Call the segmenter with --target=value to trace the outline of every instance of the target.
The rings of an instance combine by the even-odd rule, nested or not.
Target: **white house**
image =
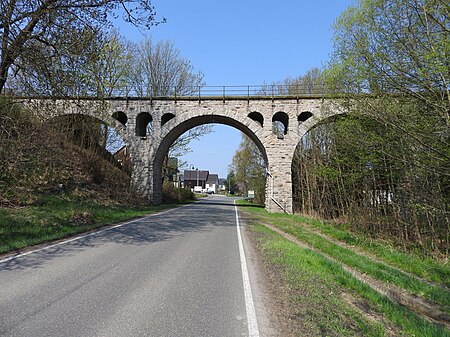
[[[217,193],[219,186],[219,179],[218,174],[209,174],[205,185],[205,189],[207,193]]]

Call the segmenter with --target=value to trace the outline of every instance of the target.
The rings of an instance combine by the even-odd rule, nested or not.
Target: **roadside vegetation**
[[[313,336],[359,336],[450,336],[449,324],[450,308],[448,281],[450,277],[450,269],[444,262],[422,257],[417,254],[403,252],[396,247],[375,239],[362,240],[349,232],[345,235],[332,224],[301,216],[282,214],[271,214],[259,207],[244,207],[243,210],[246,221],[257,240],[257,247],[264,257],[269,269],[281,277],[280,289],[286,289],[285,294],[290,307],[288,315],[297,327],[299,333],[307,333]],[[408,300],[415,299],[416,303],[406,303],[397,297],[392,298],[390,292],[399,289],[395,296],[405,296]],[[422,308],[422,303],[425,303],[433,309]],[[418,264],[418,268],[411,268],[411,264]],[[387,294],[379,289],[388,289]],[[362,280],[357,275],[363,275]]]
[[[350,112],[332,121],[326,121],[308,132],[298,146],[293,162],[293,181],[296,212],[349,224],[349,230],[362,232],[367,236],[395,242],[405,250],[418,251],[425,255],[448,259],[450,230],[450,117],[450,76],[448,60],[449,53],[450,15],[447,0],[397,0],[386,2],[361,0],[343,12],[334,25],[334,50],[329,63],[317,80],[328,93],[342,94],[341,106]]]
[[[265,200],[266,170],[264,158],[260,150],[250,138],[243,133],[239,147],[233,156],[226,182],[229,193],[233,195],[240,195],[246,197],[248,194],[249,190],[253,191],[253,199],[255,203],[264,204]]]
[[[14,207],[0,207],[0,254],[22,249],[26,247],[63,238],[105,226],[177,206],[174,204],[166,204],[159,206],[137,206],[120,204],[112,205],[107,205],[73,195],[66,194],[59,196],[47,194],[36,195],[34,202],[26,206]]]
[[[149,206],[147,201],[130,189],[130,173],[126,165],[120,164],[105,148],[105,127],[97,120],[75,116],[66,116],[45,124],[36,120],[32,114],[16,105],[6,98],[0,97],[0,193],[0,254],[37,244],[58,239],[171,207],[194,200],[194,195],[189,191],[182,191],[168,187],[164,194],[166,204],[158,207]]]

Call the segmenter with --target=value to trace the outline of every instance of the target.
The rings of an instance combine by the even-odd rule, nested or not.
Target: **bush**
[[[162,197],[163,203],[171,203],[186,202],[190,201],[195,200],[195,197],[192,191],[185,189],[175,187],[174,185],[168,182],[167,182],[163,184],[163,185]]]

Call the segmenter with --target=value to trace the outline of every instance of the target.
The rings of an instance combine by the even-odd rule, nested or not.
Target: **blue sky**
[[[313,67],[324,67],[332,50],[332,24],[343,11],[355,1],[351,0],[281,0],[275,1],[259,0],[233,0],[221,1],[193,0],[189,1],[175,0],[153,0],[158,16],[167,18],[167,23],[158,26],[145,33],[129,26],[120,25],[119,32],[129,40],[138,41],[144,38],[144,33],[154,40],[171,40],[181,52],[182,56],[190,60],[196,71],[203,72],[206,85],[256,85],[281,81],[288,77],[296,77],[305,73]],[[193,151],[183,158],[191,165],[226,177],[228,167],[241,139],[240,131],[227,126],[217,125],[212,133],[191,144]]]

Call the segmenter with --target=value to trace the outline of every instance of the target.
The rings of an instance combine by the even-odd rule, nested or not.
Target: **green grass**
[[[362,251],[370,254],[391,265],[414,275],[445,286],[450,288],[450,269],[448,265],[440,262],[431,258],[421,256],[411,253],[406,253],[387,243],[368,238],[362,234],[353,233],[348,230],[349,226],[344,224],[336,225],[303,216],[278,213],[279,214],[271,214],[261,208],[248,207],[246,209],[257,215],[265,217],[269,217],[275,221],[281,221],[285,220],[287,225],[289,223],[305,224],[334,239],[356,247]]]
[[[367,238],[362,235],[358,235],[349,231],[347,225],[341,225],[339,228],[328,223],[319,221],[305,217],[296,216],[297,220],[305,223],[317,229],[323,233],[338,240],[351,245],[355,245],[367,252],[401,269],[425,279],[450,287],[450,268],[435,260],[425,257],[399,251],[392,246],[385,243],[381,243]]]
[[[450,291],[439,286],[432,285],[421,281],[397,269],[382,263],[376,262],[368,257],[360,255],[349,249],[340,246],[298,225],[287,224],[279,220],[271,222],[277,227],[287,233],[293,235],[309,245],[347,265],[356,269],[381,281],[391,283],[401,288],[406,289],[415,294],[420,295],[433,302],[447,306],[447,311],[450,307]]]
[[[281,277],[291,290],[291,300],[297,309],[296,315],[303,319],[305,329],[312,335],[351,336],[386,336],[386,325],[380,321],[376,323],[368,319],[364,314],[347,304],[339,294],[349,291],[363,301],[369,308],[395,324],[400,329],[403,336],[420,336],[437,337],[450,336],[449,331],[444,328],[436,326],[420,318],[405,308],[392,302],[355,278],[350,274],[342,269],[341,265],[328,259],[322,255],[308,249],[303,249],[262,225],[254,225],[253,229],[260,234],[259,246],[273,265],[282,267]]]
[[[146,206],[138,207],[133,207],[125,205],[118,205],[106,206],[90,201],[79,200],[68,197],[45,195],[40,195],[38,199],[33,205],[17,208],[0,208],[0,253],[4,253],[23,248],[28,246],[59,239],[114,223],[166,209],[175,207],[175,205],[164,205],[153,207]],[[83,214],[87,214],[90,220],[85,223],[73,223],[72,218],[74,214]]]

